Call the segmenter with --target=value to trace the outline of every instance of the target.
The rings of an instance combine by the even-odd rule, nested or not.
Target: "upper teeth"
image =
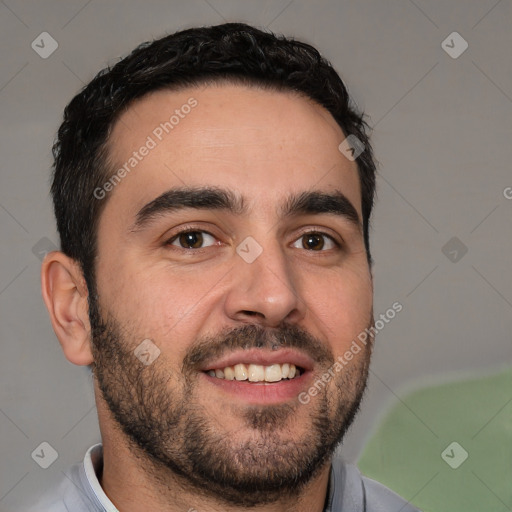
[[[276,382],[286,378],[291,379],[300,375],[300,370],[293,364],[286,363],[284,364],[275,364],[268,366],[253,364],[248,365],[241,363],[234,366],[229,366],[222,369],[209,370],[208,375],[222,379],[229,380],[236,380],[240,381],[247,380],[251,382]]]

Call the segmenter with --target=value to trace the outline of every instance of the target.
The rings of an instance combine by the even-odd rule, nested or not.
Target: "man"
[[[111,69],[102,71],[67,107],[54,149],[55,167],[52,191],[62,251],[49,254],[42,267],[42,290],[54,329],[69,362],[92,366],[102,444],[93,447],[38,510],[193,511],[243,510],[312,512],[407,511],[417,510],[382,485],[361,476],[357,469],[332,456],[356,414],[365,388],[373,338],[372,284],[369,227],[375,184],[375,167],[362,116],[352,109],[345,86],[330,65],[309,45],[269,34],[240,23],[183,31],[141,46]]]

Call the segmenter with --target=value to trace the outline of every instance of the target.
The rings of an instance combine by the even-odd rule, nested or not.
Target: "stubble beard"
[[[356,415],[366,387],[371,350],[370,344],[322,390],[306,406],[297,401],[279,405],[233,407],[228,413],[236,414],[243,422],[244,430],[233,436],[232,432],[223,431],[206,410],[196,392],[199,376],[196,368],[201,361],[227,348],[275,348],[281,346],[301,348],[311,355],[321,369],[319,376],[334,365],[334,356],[326,346],[298,327],[287,326],[271,332],[254,325],[248,325],[228,331],[214,338],[200,340],[191,347],[183,361],[182,372],[171,372],[163,354],[149,366],[145,366],[134,356],[133,349],[140,343],[110,315],[103,321],[97,300],[90,300],[90,315],[94,361],[93,371],[103,399],[134,450],[147,458],[142,465],[158,483],[169,486],[169,472],[193,493],[212,498],[224,504],[245,507],[267,504],[298,496],[303,488],[325,467]],[[300,432],[292,432],[300,417],[303,425]]]

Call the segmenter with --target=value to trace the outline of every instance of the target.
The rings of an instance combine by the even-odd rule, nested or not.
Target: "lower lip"
[[[233,395],[247,403],[254,404],[276,404],[288,402],[292,400],[296,400],[299,394],[306,389],[310,380],[310,376],[311,372],[307,371],[292,380],[284,380],[272,383],[254,383],[247,381],[227,380],[209,376],[205,373],[202,373],[203,378],[209,383],[216,386],[224,392]]]

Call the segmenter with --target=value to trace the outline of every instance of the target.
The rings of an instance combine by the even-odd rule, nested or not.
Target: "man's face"
[[[256,504],[272,499],[285,489],[296,490],[325,463],[355,414],[366,382],[370,346],[358,353],[340,372],[331,369],[337,357],[346,353],[355,337],[372,323],[372,287],[361,225],[361,196],[356,164],[343,157],[337,147],[346,137],[327,111],[307,100],[292,94],[228,85],[172,92],[160,91],[138,101],[123,114],[115,126],[110,141],[110,158],[118,170],[138,151],[137,163],[128,164],[130,171],[110,192],[99,223],[96,280],[99,303],[92,302],[95,372],[102,394],[125,433],[159,464],[196,486],[234,503]],[[297,398],[316,383],[318,392],[307,404]],[[179,121],[167,132],[160,127],[179,109]],[[294,379],[284,378],[293,364],[298,370]],[[331,367],[330,377],[317,383]]]

